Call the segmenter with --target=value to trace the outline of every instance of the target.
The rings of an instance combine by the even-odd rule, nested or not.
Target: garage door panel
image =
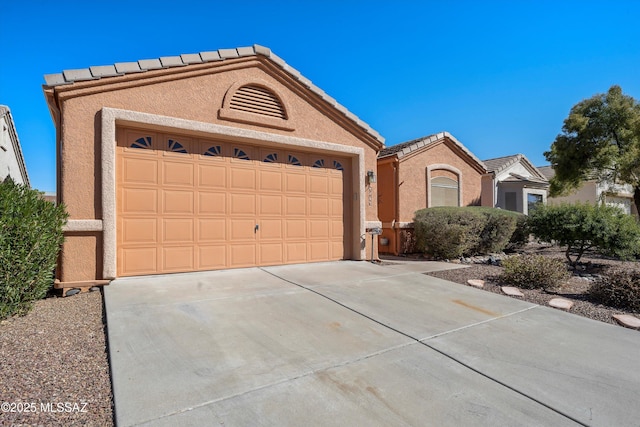
[[[309,238],[314,239],[329,239],[329,220],[324,220],[310,219],[309,222]]]
[[[256,265],[256,248],[254,244],[229,244],[229,261],[228,266],[232,268],[241,267],[248,267]]]
[[[320,198],[312,197],[309,201],[309,212],[310,216],[323,216],[325,217],[329,215],[329,200],[326,198]]]
[[[302,173],[298,173],[298,169],[301,167],[295,167],[296,171],[294,173],[290,170],[284,175],[285,183],[285,193],[306,193],[306,175]]]
[[[163,190],[163,207],[162,214],[169,214],[194,215],[194,193],[190,190]]]
[[[343,241],[337,242],[333,241],[335,242],[331,242],[331,259],[343,259],[344,257],[344,243]]]
[[[255,219],[236,219],[232,218],[228,220],[229,222],[229,241],[246,240],[255,241],[256,232],[255,229]]]
[[[309,181],[310,185],[309,192],[313,195],[315,194],[324,195],[328,194],[329,190],[329,177],[325,175],[309,175]]]
[[[255,169],[251,168],[241,168],[236,166],[230,169],[230,190],[256,190],[256,173]]]
[[[192,163],[182,162],[177,162],[164,162],[163,165],[162,183],[167,186],[185,186],[191,188],[194,184],[194,166]]]
[[[259,203],[258,216],[275,216],[282,217],[283,210],[282,205],[283,203],[281,195],[259,195]]]
[[[282,220],[278,219],[264,219],[260,221],[259,236],[260,240],[277,240],[282,241],[284,237],[283,227],[282,224]]]
[[[161,249],[162,253],[162,271],[167,272],[177,272],[194,270],[194,250],[193,246],[187,246],[183,245],[178,247],[166,246]]]
[[[197,213],[200,217],[200,215],[222,215],[222,216],[226,214],[226,203],[227,193],[220,193],[198,192],[198,206]]]
[[[200,188],[222,189],[226,189],[226,181],[227,167],[224,163],[217,164],[198,164],[198,184]]]
[[[132,218],[120,219],[122,231],[121,236],[121,243],[125,242],[128,244],[155,244],[158,242],[157,225],[157,219],[155,218]]]
[[[162,228],[163,232],[162,237],[162,243],[184,243],[191,246],[194,242],[194,219],[182,219],[166,218],[162,220]]]
[[[344,192],[343,188],[344,186],[343,173],[339,171],[331,171],[330,182],[330,194],[337,196],[342,196],[343,192]]]
[[[302,219],[292,220],[294,219],[290,219],[285,221],[285,240],[307,239],[307,224],[306,220]]]
[[[331,233],[330,237],[332,240],[337,239],[342,239],[344,235],[344,226],[342,221],[338,221],[332,220],[331,223]]]
[[[259,171],[259,190],[264,192],[267,191],[277,192],[281,192],[283,187],[282,182],[282,172],[279,168],[275,170],[263,170]],[[276,167],[276,165],[266,163],[264,166]]]
[[[259,261],[260,265],[274,265],[281,264],[284,262],[284,258],[283,243],[261,243],[259,246],[259,251],[260,259]]]
[[[123,171],[123,180],[130,184],[139,184],[156,185],[158,182],[158,163],[156,159],[144,159],[124,157],[120,163]]]
[[[126,214],[158,214],[158,191],[154,189],[137,188],[122,188],[122,212]]]
[[[333,218],[342,218],[344,213],[343,208],[343,202],[342,198],[338,199],[337,199],[331,198],[333,199],[329,199],[330,210],[329,215]]]
[[[255,216],[256,212],[256,194],[229,194],[230,204],[230,215],[248,215]]]
[[[304,262],[308,260],[307,253],[307,242],[292,242],[290,243],[285,243],[285,263],[291,263]]]
[[[223,218],[214,218],[216,219],[207,218],[205,219],[198,219],[198,223],[197,242],[209,243],[214,242],[224,242],[226,239],[226,220]]]
[[[285,195],[285,216],[289,217],[294,216],[306,216],[307,208],[307,198],[303,196],[293,196]]]
[[[227,266],[227,259],[226,255],[227,247],[224,243],[223,245],[209,246],[204,246],[200,245],[198,248],[198,270],[204,270],[224,268]]]
[[[157,249],[154,247],[146,247],[142,248],[124,248],[120,250],[120,260],[121,273],[124,275],[134,275],[153,274],[158,272],[157,257]]]
[[[330,259],[330,251],[329,242],[324,241],[322,242],[308,242],[309,248],[309,261],[316,262],[321,261],[325,261]]]

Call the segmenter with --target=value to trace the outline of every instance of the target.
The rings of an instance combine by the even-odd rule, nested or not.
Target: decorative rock
[[[620,324],[626,327],[634,329],[639,329],[640,327],[640,319],[634,316],[628,315],[613,315],[612,317]]]
[[[90,288],[89,291],[92,292],[100,290],[100,287],[96,286],[94,286]]]
[[[67,296],[71,296],[79,293],[81,289],[75,288],[67,291],[65,295]]]
[[[476,279],[470,279],[466,282],[470,285],[479,288],[483,288],[485,283],[485,281],[484,280]]]
[[[523,297],[524,295],[519,289],[515,287],[514,287],[505,286],[501,287],[502,292],[510,296]]]
[[[570,310],[574,304],[575,303],[571,301],[566,299],[560,298],[554,298],[549,301],[549,305],[552,307],[565,310]]]

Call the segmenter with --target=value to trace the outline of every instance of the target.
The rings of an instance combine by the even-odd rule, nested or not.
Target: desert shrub
[[[472,253],[480,241],[480,234],[484,226],[485,218],[480,212],[452,207],[436,207],[417,211],[414,220],[414,227],[417,250],[430,254],[436,257],[446,259],[455,258]]]
[[[567,281],[572,276],[567,270],[567,266],[563,261],[539,255],[525,255],[523,256],[515,256],[502,260],[502,265],[504,270],[500,277],[500,281],[519,287],[529,289],[540,289],[555,288]]]
[[[508,243],[516,228],[517,214],[493,208],[475,207],[436,207],[417,211],[414,220],[416,250],[431,254],[436,257],[446,259],[502,251]]]
[[[505,250],[513,251],[521,248],[529,242],[529,237],[528,218],[526,215],[513,212],[515,214],[516,222],[515,228],[506,246],[505,245]]]
[[[66,221],[67,215],[62,205],[58,206],[43,199],[40,193],[23,185],[15,183],[8,177],[0,185],[0,319],[17,314],[24,314],[31,308],[33,301],[43,298],[51,287],[53,282],[53,273],[61,243],[63,239],[62,228]]]
[[[528,220],[530,232],[537,238],[545,242],[554,243],[567,247],[565,255],[571,264],[575,266],[586,250],[593,249],[605,255],[609,255],[622,259],[630,259],[636,254],[640,240],[640,228],[634,218],[625,214],[619,208],[603,205],[579,204],[564,204],[556,206],[539,206],[530,216]]]
[[[612,307],[628,310],[635,312],[640,313],[640,272],[636,271],[615,270],[608,272],[607,276],[602,276],[595,280],[589,289],[589,296],[592,301]]]
[[[517,219],[521,215],[513,212],[500,209],[479,207],[468,208],[481,212],[486,217],[486,221],[480,236],[480,241],[475,249],[476,253],[482,254],[499,252],[505,249],[516,229]]]

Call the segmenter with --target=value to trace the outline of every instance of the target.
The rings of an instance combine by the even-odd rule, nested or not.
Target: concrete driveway
[[[116,280],[105,289],[109,345],[117,425],[122,426],[148,425],[161,426],[559,426],[569,425],[640,426],[640,333],[424,275],[424,271],[452,267],[449,263],[407,262],[384,266],[361,262],[339,262],[220,271]]]

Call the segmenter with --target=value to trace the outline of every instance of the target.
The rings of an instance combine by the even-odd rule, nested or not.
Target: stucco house
[[[372,252],[366,230],[379,226],[376,179],[366,180],[375,171],[378,151],[383,148],[384,138],[264,46],[250,46],[70,70],[45,76],[44,93],[56,127],[58,160],[57,191],[59,201],[65,203],[70,214],[57,273],[59,289],[105,283],[117,277],[348,259],[361,260]]]
[[[0,104],[0,183],[8,176],[12,178],[14,182],[30,186],[30,183],[18,136],[10,109],[6,106]]]
[[[610,206],[615,206],[620,208],[627,214],[639,216],[633,200],[633,186],[626,184],[612,184],[608,182],[595,179],[584,181],[581,186],[567,195],[558,197],[548,197],[548,204],[553,205],[564,203],[604,203]],[[545,176],[549,181],[556,174],[551,165],[537,167]]]
[[[528,214],[538,203],[546,204],[549,183],[546,177],[522,154],[513,155],[484,160],[488,172],[482,179],[482,205]]]
[[[415,212],[420,209],[439,206],[458,206],[481,205],[481,181],[486,169],[483,163],[450,133],[442,132],[433,135],[388,147],[382,150],[378,157],[378,210],[382,228],[379,247],[381,253],[399,254],[413,251],[413,220]]]

